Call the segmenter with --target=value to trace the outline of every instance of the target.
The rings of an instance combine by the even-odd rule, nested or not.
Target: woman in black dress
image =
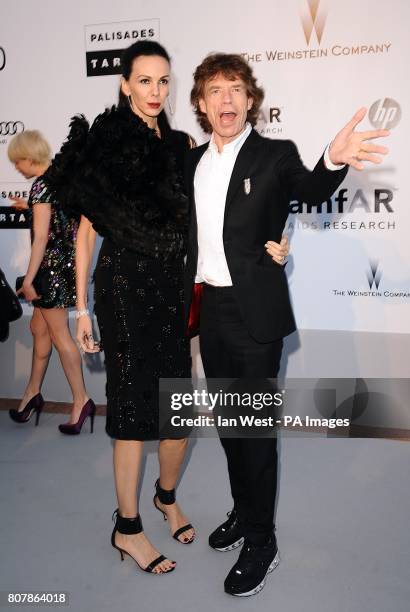
[[[97,117],[90,129],[83,116],[72,119],[70,134],[47,177],[49,183],[64,203],[82,215],[77,237],[76,257],[77,275],[77,339],[83,350],[89,352],[99,350],[92,337],[92,325],[87,306],[88,277],[97,232],[104,237],[95,272],[95,309],[105,355],[107,408],[106,433],[114,439],[114,471],[118,505],[111,545],[134,558],[140,568],[153,573],[172,572],[176,563],[161,555],[144,535],[138,511],[137,491],[144,440],[159,439],[158,398],[158,378],[191,377],[190,347],[183,327],[183,272],[187,215],[187,202],[181,180],[184,153],[190,148],[191,139],[187,134],[171,130],[163,110],[169,91],[170,66],[168,54],[159,43],[145,41],[133,44],[123,53],[120,104]],[[156,484],[154,503],[168,521],[172,535],[183,544],[194,540],[194,530],[176,503],[174,490],[187,444],[187,439],[164,439],[159,442],[159,478]]]

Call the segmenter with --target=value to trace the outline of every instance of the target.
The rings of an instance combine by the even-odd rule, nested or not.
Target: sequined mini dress
[[[154,132],[128,109],[114,108],[97,117],[90,129],[83,118],[74,119],[68,140],[58,156],[50,178],[66,203],[88,218],[97,232],[104,237],[94,274],[94,290],[95,310],[105,357],[107,409],[106,432],[111,438],[125,440],[150,440],[162,438],[159,426],[159,378],[191,378],[191,362],[189,341],[184,332],[183,309],[183,276],[187,223],[187,199],[184,193],[181,174],[182,158],[189,142],[187,134],[171,131],[159,139]],[[58,178],[69,166],[71,170],[70,187]]]
[[[41,299],[32,301],[34,306],[45,308],[65,308],[74,307],[76,302],[75,287],[75,243],[78,226],[76,218],[67,214],[62,207],[55,202],[42,177],[38,177],[32,184],[28,200],[28,205],[31,211],[37,205],[51,204],[51,214],[48,233],[48,240],[40,269],[47,271],[49,280],[49,291],[41,296]],[[31,229],[31,241],[34,237],[33,229]]]

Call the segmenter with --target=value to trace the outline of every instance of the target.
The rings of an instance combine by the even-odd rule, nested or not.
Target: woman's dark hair
[[[159,56],[165,59],[169,64],[171,63],[170,56],[162,45],[155,41],[145,41],[139,41],[126,48],[122,54],[120,63],[121,67],[121,76],[128,81],[131,74],[134,60],[141,56]],[[168,119],[164,110],[162,110],[158,116],[158,126],[162,134],[170,130],[170,125]],[[125,106],[129,107],[129,102],[127,97],[120,88],[119,93],[118,106]]]

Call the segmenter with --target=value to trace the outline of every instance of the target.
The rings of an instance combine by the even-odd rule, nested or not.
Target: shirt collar
[[[244,130],[233,140],[223,146],[222,153],[230,152],[231,153],[237,153],[250,133],[252,129],[251,123],[246,122]],[[218,153],[218,149],[215,143],[214,139],[214,135],[213,133],[210,142],[208,148],[212,153]]]

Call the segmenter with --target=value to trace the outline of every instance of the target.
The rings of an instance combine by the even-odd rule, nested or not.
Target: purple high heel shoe
[[[18,411],[17,409],[9,409],[9,415],[12,420],[17,423],[25,423],[29,421],[35,412],[36,414],[35,426],[38,426],[41,412],[43,408],[44,404],[44,400],[41,394],[42,393],[38,393],[28,402],[22,411]]]
[[[79,417],[77,422],[73,424],[65,423],[58,426],[60,432],[67,435],[76,435],[80,434],[83,425],[87,417],[89,417],[91,425],[90,429],[90,433],[93,433],[94,420],[96,409],[96,407],[92,399],[89,399],[84,405],[82,409]]]

